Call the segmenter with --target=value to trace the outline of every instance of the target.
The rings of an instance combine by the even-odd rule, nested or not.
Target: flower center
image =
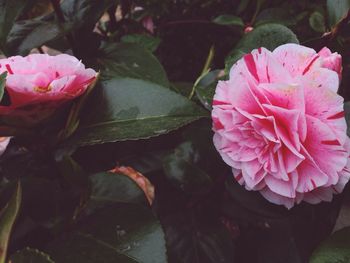
[[[51,91],[52,89],[53,88],[49,85],[45,87],[42,87],[38,86],[34,88],[35,91],[39,93],[46,93]]]

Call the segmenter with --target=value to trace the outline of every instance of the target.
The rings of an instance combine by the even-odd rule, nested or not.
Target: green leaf
[[[193,83],[189,82],[174,82],[172,83],[170,88],[183,96],[187,97],[191,94],[193,87]]]
[[[251,1],[252,0],[241,0],[239,3],[239,4],[237,8],[236,13],[240,14],[244,11],[245,11]]]
[[[256,26],[268,23],[272,23],[281,24],[287,26],[291,26],[296,24],[297,22],[295,18],[290,14],[290,10],[289,10],[285,8],[267,8],[260,12],[256,19],[256,21],[255,26]]]
[[[250,212],[250,217],[256,216],[257,217],[271,218],[273,219],[280,218],[286,215],[288,211],[285,207],[281,206],[275,205],[266,200],[259,192],[246,190],[243,186],[239,185],[231,176],[226,179],[226,188],[231,198],[230,203],[231,201],[233,205],[237,204],[245,209]],[[243,211],[242,213],[238,213],[232,216],[240,216],[244,215]]]
[[[237,16],[225,14],[223,15],[221,15],[213,19],[212,22],[213,22],[220,25],[234,25],[243,27],[244,25],[244,24],[241,18]]]
[[[272,51],[277,47],[284,44],[289,43],[299,43],[299,42],[295,34],[288,28],[284,26],[279,24],[264,24],[255,28],[253,31],[245,35],[238,43],[230,54],[226,59],[225,64],[226,65],[225,69],[227,73],[231,67],[237,60],[243,56],[243,54],[251,52],[252,50],[260,47],[264,47],[271,51]]]
[[[92,1],[88,0],[76,0],[74,1],[62,1],[61,8],[64,16],[65,22],[58,23],[53,13],[30,20],[24,20],[16,22],[10,32],[7,43],[7,48],[12,55],[18,54],[23,55],[27,55],[31,50],[44,44],[62,37],[71,31],[76,30],[83,26],[93,26],[103,14],[115,1],[111,0]],[[11,2],[16,0],[11,0]]]
[[[120,203],[98,211],[84,222],[80,222],[77,231],[70,234],[55,241],[48,246],[46,250],[56,262],[73,263],[79,262],[90,263],[112,263],[116,262],[125,263],[163,263],[167,262],[164,235],[161,227],[159,223],[148,208],[132,204],[124,204]]]
[[[312,13],[309,19],[309,23],[312,29],[316,31],[317,32],[323,33],[326,31],[325,20],[324,16],[320,12],[316,11]]]
[[[164,163],[164,170],[167,177],[174,185],[182,190],[187,193],[195,194],[204,193],[209,191],[212,185],[212,181],[207,173],[197,166],[200,158],[198,150],[194,148],[193,143],[189,142],[184,142],[174,150],[174,152],[166,157],[165,156]]]
[[[86,108],[81,120],[81,126],[66,144],[71,145],[75,145],[80,146],[127,140],[147,138],[167,133],[172,130],[176,129],[200,118],[207,116],[207,113],[201,108],[186,98],[170,90],[153,83],[141,80],[126,78],[116,78],[102,82],[100,87],[95,88],[96,93],[91,96],[91,100],[87,103]]]
[[[346,263],[350,262],[350,227],[346,227],[338,231],[333,234],[320,245],[313,253],[310,260],[310,263]]]
[[[55,262],[50,259],[49,255],[46,254],[36,249],[29,248],[25,248],[17,252],[10,257],[10,259],[9,263],[26,263],[30,262],[37,263],[53,263]]]
[[[7,71],[1,74],[0,75],[0,102],[2,99],[4,94],[6,82],[7,75]]]
[[[25,20],[15,23],[8,37],[7,44],[10,54],[16,55],[14,54],[26,55],[34,48],[39,47],[48,42],[56,39],[62,36],[71,29],[67,23],[64,28],[60,28],[56,22],[52,21],[45,21],[42,17],[37,19],[29,20]]]
[[[147,50],[151,52],[154,52],[158,47],[161,41],[160,38],[151,36],[150,35],[140,34],[129,34],[131,35],[126,35],[121,38],[121,42],[126,43],[130,43],[137,44],[141,46]]]
[[[282,206],[273,204],[263,198],[259,192],[247,190],[234,181],[231,173],[227,178],[226,186],[230,197],[222,202],[222,212],[240,226],[240,236],[242,237],[237,244],[237,262],[247,262],[278,263],[282,262],[295,263],[308,262],[309,256],[317,244],[331,233],[338,215],[340,206],[340,199],[335,197],[332,203],[325,202],[315,205],[304,203],[299,204],[288,210]],[[246,253],[254,249],[254,253]]]
[[[230,52],[230,54],[226,57],[225,62],[225,74],[228,75],[232,66],[233,65],[247,53],[243,51],[238,49],[235,49]]]
[[[327,3],[328,19],[330,27],[334,27],[338,23],[346,16],[350,8],[350,0],[327,0]]]
[[[0,217],[0,263],[5,263],[6,256],[8,244],[11,232],[18,213],[20,208],[22,195],[22,192],[20,183],[18,183],[16,189],[11,198],[9,202],[1,212]]]
[[[68,115],[66,123],[64,129],[62,129],[59,135],[59,139],[64,139],[70,137],[75,131],[78,128],[79,124],[79,117],[81,112],[84,107],[85,104],[99,79],[99,74],[98,72],[95,78],[92,83],[90,83],[85,92],[79,99],[74,102],[72,106]]]
[[[299,43],[299,42],[295,34],[288,28],[284,26],[279,24],[275,24],[271,23],[272,24],[265,24],[257,27],[251,32],[245,35],[239,42],[235,48],[243,51],[248,52],[260,47],[264,47],[272,51],[277,47],[284,44],[289,43]]]
[[[61,8],[66,22],[73,24],[75,29],[76,29],[82,26],[94,26],[95,24],[101,17],[108,8],[114,4],[115,4],[115,0],[76,0],[72,1],[63,1],[61,4]]]
[[[143,192],[139,186],[132,180],[128,176],[120,174],[109,172],[102,172],[90,176],[91,188],[90,203],[92,202],[93,206],[100,206],[105,204],[118,202],[140,204],[147,205],[147,201]]]
[[[33,1],[19,0],[1,0],[0,3],[0,44],[2,49],[6,48],[5,47],[7,37],[14,23],[17,18],[21,13],[25,7],[28,2],[32,2]]]
[[[298,246],[301,242],[295,234],[291,225],[287,219],[283,220],[268,222],[264,221],[256,222],[256,225],[249,224],[249,229],[245,231],[241,228],[240,235],[245,237],[239,240],[236,248],[237,254],[236,258],[237,262],[248,262],[271,263],[305,263],[307,259],[304,255],[309,252],[302,251],[304,247],[301,248]],[[254,251],[254,254],[249,252]]]
[[[120,77],[127,77],[140,79],[150,81],[165,87],[169,87],[170,85],[165,71],[157,59],[154,55],[137,44],[127,43],[122,43],[118,44],[107,44],[102,47],[98,56],[98,63],[102,70],[102,76],[107,78]]]
[[[162,161],[165,155],[169,154],[169,150],[161,150],[157,151],[152,151],[150,152],[146,151],[142,151],[142,153],[130,156],[119,161],[125,165],[130,166],[134,168],[136,170],[143,174],[151,173],[157,171],[162,170]]]
[[[223,70],[215,70],[207,73],[200,81],[196,89],[196,95],[204,107],[210,111],[212,110],[212,102],[218,80],[222,77],[223,73]]]
[[[22,197],[21,212],[29,218],[33,219],[37,224],[49,224],[56,221],[61,220],[63,216],[69,217],[72,213],[67,213],[66,209],[72,209],[72,201],[68,204],[65,203],[67,200],[62,189],[61,190],[59,182],[51,180],[47,178],[43,178],[31,176],[32,177],[23,178],[21,182],[22,190]]]
[[[344,103],[344,109],[345,117],[347,125],[347,135],[350,136],[350,101],[348,101]]]
[[[182,263],[230,263],[235,262],[234,253],[235,248],[234,248],[233,243],[228,231],[224,227],[221,222],[211,216],[210,212],[203,214],[195,214],[189,208],[188,212],[179,212],[175,214],[171,214],[161,220],[166,234],[166,239],[168,246],[168,254],[171,262]]]

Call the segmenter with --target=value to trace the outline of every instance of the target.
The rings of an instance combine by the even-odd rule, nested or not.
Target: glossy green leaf
[[[132,43],[137,44],[150,51],[150,52],[154,52],[158,47],[161,41],[160,38],[151,36],[150,35],[140,34],[129,34],[131,35],[126,35],[121,38],[121,42],[128,43]]]
[[[210,213],[198,215],[189,210],[186,212],[179,212],[175,214],[172,214],[162,219],[162,223],[166,234],[166,239],[168,246],[168,254],[171,262],[182,263],[230,263],[235,262],[234,254],[235,250],[232,240],[228,232],[221,223],[212,217]]]
[[[285,207],[281,206],[275,205],[266,200],[259,192],[253,191],[249,191],[244,188],[244,186],[239,185],[232,177],[228,177],[226,181],[226,188],[231,198],[233,203],[237,203],[239,206],[243,207],[249,211],[252,218],[254,214],[254,216],[268,218],[280,218],[286,215],[288,211]],[[237,216],[240,216],[241,213],[237,213]],[[241,214],[242,216],[244,213]]]
[[[243,27],[244,25],[244,24],[241,18],[237,16],[231,15],[227,15],[221,15],[213,19],[212,21],[217,24],[222,25],[234,25]]]
[[[212,181],[208,174],[199,167],[198,168],[197,164],[200,158],[198,150],[194,148],[194,145],[190,142],[185,142],[175,149],[173,153],[164,158],[164,170],[167,177],[175,186],[188,193],[193,193],[193,194],[206,192],[210,189],[212,185]]]
[[[216,181],[223,177],[223,176],[227,171],[228,167],[222,160],[221,156],[216,149],[212,141],[213,139],[214,133],[212,130],[212,119],[203,119],[192,124],[184,130],[182,134],[185,140],[190,142],[193,146],[193,150],[199,155],[198,161],[196,164],[200,169],[204,171],[211,177],[213,181]]]
[[[5,46],[7,37],[14,23],[17,18],[21,13],[27,4],[34,1],[18,0],[1,0],[0,3],[0,44],[2,49],[6,49]]]
[[[188,98],[191,93],[193,88],[193,83],[189,82],[174,82],[172,83],[170,88],[180,94]]]
[[[350,262],[350,227],[347,227],[335,232],[318,247],[313,253],[310,260],[310,263],[346,263]]]
[[[282,25],[278,24],[269,24],[265,24],[257,27],[251,32],[245,35],[239,42],[235,48],[244,51],[249,52],[256,48],[260,47],[264,47],[272,51],[277,47],[283,44],[290,43],[299,43],[299,42],[295,34],[288,28]]]
[[[140,206],[132,204],[124,204],[120,203],[101,210],[88,218],[85,222],[80,222],[76,231],[51,243],[46,250],[56,263],[74,263],[78,262],[91,263],[112,263],[116,262],[125,263],[167,263],[164,235],[162,229],[159,223],[153,215],[150,209]]]
[[[257,17],[256,20],[255,26],[256,26],[268,23],[272,23],[281,24],[287,26],[291,26],[296,24],[296,19],[290,14],[290,10],[283,8],[267,8],[263,10],[262,10]]]
[[[22,196],[23,198],[21,206],[21,212],[38,223],[38,224],[42,223],[43,224],[50,223],[56,220],[57,221],[63,217],[68,215],[65,209],[72,210],[72,203],[67,204],[65,198],[64,191],[60,187],[59,182],[43,178],[31,176],[32,177],[23,178],[21,182],[22,186]]]
[[[9,240],[13,226],[19,211],[21,203],[22,193],[21,187],[20,183],[18,183],[16,189],[11,198],[8,204],[2,210],[0,214],[0,263],[5,263],[6,256],[8,245]]]
[[[17,21],[13,26],[8,37],[7,44],[7,48],[11,54],[17,54],[26,55],[34,48],[39,47],[44,44],[62,37],[66,35],[67,33],[86,25],[89,26],[93,26],[103,14],[115,1],[111,0],[92,1],[88,0],[77,0],[73,1],[62,1],[61,6],[65,21],[58,23],[53,13],[30,20],[25,20]]]
[[[170,85],[166,75],[166,73],[162,66],[154,55],[137,44],[129,43],[121,43],[119,44],[107,44],[102,47],[98,56],[98,62],[101,67],[102,73],[106,78],[121,77],[127,77],[140,79],[150,81],[165,87],[169,87]]]
[[[30,262],[35,263],[53,263],[55,262],[50,259],[50,256],[36,249],[26,248],[17,252],[10,257],[10,259],[9,263],[26,263]]]
[[[90,203],[92,202],[93,206],[101,206],[111,203],[120,202],[127,203],[142,204],[147,205],[147,201],[143,192],[139,186],[132,180],[127,176],[110,172],[102,172],[90,176],[91,188]]]
[[[320,12],[316,11],[311,14],[309,19],[309,23],[312,29],[316,31],[317,32],[323,33],[326,31],[325,20],[324,16]]]
[[[347,125],[347,135],[350,136],[350,101],[348,101],[344,103],[344,109],[345,117]]]
[[[333,228],[339,211],[340,204],[339,199],[335,198],[332,203],[324,202],[316,205],[308,204],[303,202],[289,210],[282,206],[271,203],[262,197],[261,193],[254,191],[249,191],[234,181],[231,174],[227,177],[226,187],[229,193],[229,198],[222,203],[222,211],[224,215],[231,219],[242,227],[240,233],[243,238],[237,243],[237,262],[247,262],[278,263],[282,262],[291,263],[298,263],[307,262],[312,251],[319,242],[329,235]],[[254,248],[254,253],[249,252]]]
[[[225,62],[225,74],[227,74],[228,75],[232,66],[233,65],[247,53],[243,51],[238,49],[233,49],[230,54],[226,57]]]
[[[215,71],[208,72],[200,81],[196,89],[196,94],[198,98],[202,104],[205,108],[211,111],[212,107],[212,102],[218,80],[222,77],[223,73],[223,70],[213,70]]]
[[[242,230],[239,234],[245,237],[239,242],[238,240],[236,249],[237,253],[236,258],[237,262],[247,262],[270,263],[305,263],[307,259],[303,254],[298,246],[297,236],[293,233],[293,229],[287,218],[286,220],[268,222],[264,221],[256,222],[258,226],[250,224],[248,229]],[[251,251],[254,250],[254,253]]]
[[[184,97],[170,90],[153,83],[141,80],[126,78],[115,78],[110,80],[101,82],[101,87],[97,87],[90,102],[86,106],[86,110],[81,119],[81,125],[76,134],[66,143],[80,146],[135,139],[141,139],[161,135],[208,115],[203,109]]]
[[[299,42],[295,34],[288,28],[282,25],[278,24],[268,23],[270,24],[264,24],[255,28],[253,31],[247,34],[240,40],[231,53],[226,59],[225,63],[226,67],[226,71],[227,73],[230,67],[241,57],[246,53],[250,52],[254,49],[261,47],[264,47],[272,51],[277,47],[284,44],[289,43],[299,43]]]
[[[239,14],[246,10],[246,9],[249,5],[251,1],[252,0],[241,0],[239,3],[238,7],[237,8],[236,12]]]
[[[37,19],[29,20],[25,20],[15,23],[8,37],[7,44],[10,53],[13,54],[27,55],[33,48],[36,48],[41,46],[47,42],[57,39],[59,37],[63,36],[66,32],[70,30],[70,25],[66,24],[65,27],[60,28],[60,27],[55,21],[49,20],[44,20],[42,17]]]
[[[82,26],[93,26],[100,18],[107,9],[114,4],[115,4],[115,0],[75,0],[73,1],[62,1],[61,6],[62,11],[66,22],[74,24],[74,28],[78,28]]]
[[[346,16],[350,8],[350,0],[327,0],[328,22],[329,21],[329,26],[333,27],[341,20]]]
[[[143,174],[150,173],[156,171],[158,171],[162,169],[162,161],[165,155],[169,154],[169,150],[159,150],[161,151],[144,152],[138,155],[132,156],[131,156],[120,161],[125,165],[130,166],[134,168],[136,170]]]
[[[1,74],[0,75],[0,102],[2,99],[4,94],[5,88],[6,83],[7,71]]]

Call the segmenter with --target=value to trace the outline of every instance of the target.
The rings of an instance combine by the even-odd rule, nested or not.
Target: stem
[[[205,64],[201,73],[201,75],[205,74],[205,71],[206,73],[209,69],[210,65],[211,64],[214,57],[214,55],[215,51],[214,46],[211,46],[209,53],[206,60]]]
[[[208,55],[204,66],[200,75],[195,82],[193,86],[190,94],[188,98],[191,100],[194,95],[196,88],[197,87],[199,83],[202,79],[210,70],[210,64],[211,64],[214,57],[214,55],[215,51],[214,46],[211,46],[210,50]]]
[[[252,26],[255,22],[257,16],[261,8],[263,1],[264,0],[258,0],[257,3],[255,11],[249,24]]]
[[[312,42],[318,40],[320,40],[325,37],[321,36],[317,36],[319,37],[313,37],[315,38],[308,39],[300,43],[300,44],[305,45],[307,43]]]
[[[337,23],[335,27],[331,30],[331,32],[329,40],[330,40],[334,39],[343,28],[346,27],[346,26],[350,20],[350,10],[349,10],[346,16]]]
[[[302,44],[318,40],[323,41],[322,43],[324,43],[321,45],[327,45],[327,42],[329,42],[336,38],[340,31],[346,27],[350,20],[350,10],[349,10],[346,16],[339,21],[331,30],[331,31],[326,32],[321,36],[310,39],[307,40],[301,43]]]

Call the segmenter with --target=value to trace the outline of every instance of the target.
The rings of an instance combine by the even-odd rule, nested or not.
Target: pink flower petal
[[[294,44],[287,44],[277,47],[273,52],[274,56],[279,62],[279,63],[283,65],[293,77],[305,74],[311,67],[315,59],[316,54],[315,50],[300,45]]]
[[[229,80],[218,84],[214,98],[212,114],[215,146],[226,163],[232,167],[234,178],[248,190],[260,191],[267,200],[290,208],[303,200],[312,204],[332,200],[332,195],[342,191],[345,185],[350,179],[350,141],[346,134],[347,129],[343,109],[343,99],[336,93],[338,89],[341,69],[341,57],[336,53],[332,53],[326,47],[318,53],[312,49],[294,44],[285,44],[271,52],[261,47],[246,55],[231,68]]]

